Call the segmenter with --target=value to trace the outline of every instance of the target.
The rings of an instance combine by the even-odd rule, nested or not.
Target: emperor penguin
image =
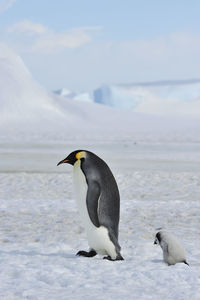
[[[169,265],[173,265],[177,263],[184,263],[188,265],[189,267],[189,265],[186,260],[186,255],[184,247],[181,243],[175,236],[170,233],[164,231],[160,231],[156,234],[154,244],[160,244],[161,247],[163,251],[163,258],[165,263]]]
[[[90,151],[82,150],[75,150],[57,164],[67,163],[73,165],[74,173],[74,188],[77,200],[78,207],[87,235],[89,247],[89,251],[79,251],[76,255],[80,256],[91,257],[95,256],[97,254],[106,255],[103,259],[113,260],[111,261],[124,260],[120,253],[121,248],[118,241],[118,232],[120,208],[120,197],[118,187],[115,179],[108,165],[99,157]]]

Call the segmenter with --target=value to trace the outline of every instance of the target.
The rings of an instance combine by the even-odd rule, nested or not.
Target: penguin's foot
[[[108,256],[103,257],[103,259],[106,259],[111,261],[124,260],[124,258],[120,255],[117,256],[116,259],[112,259],[111,256],[108,255]]]
[[[78,252],[76,255],[77,256],[92,257],[93,257],[97,254],[95,250],[90,250],[89,252],[85,251],[81,251],[83,250],[79,251]]]
[[[110,257],[112,256],[105,256],[102,258],[108,260],[112,261],[114,260]]]
[[[122,254],[118,254],[117,258],[115,259],[118,260],[124,260],[124,258],[120,255]]]

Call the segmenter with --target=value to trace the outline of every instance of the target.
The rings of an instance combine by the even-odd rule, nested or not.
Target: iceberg
[[[181,115],[193,114],[200,117],[200,80],[179,80],[175,81],[166,81],[150,82],[125,85],[111,85],[109,86],[105,85],[93,91],[93,98],[94,102],[122,109],[131,109],[132,111],[146,113],[163,115],[164,114],[172,115],[176,114]]]

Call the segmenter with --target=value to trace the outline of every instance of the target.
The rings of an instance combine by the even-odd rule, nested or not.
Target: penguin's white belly
[[[80,161],[77,161],[74,165],[74,188],[77,200],[78,207],[87,235],[89,247],[93,249],[98,253],[104,255],[110,255],[112,259],[115,259],[117,255],[116,252],[114,244],[112,242],[109,237],[108,230],[107,228],[103,226],[97,227],[93,224],[89,216],[86,201],[86,199],[88,187],[85,177],[80,167]]]

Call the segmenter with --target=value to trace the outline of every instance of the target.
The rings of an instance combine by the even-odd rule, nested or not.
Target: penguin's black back
[[[106,163],[99,157],[93,153],[85,150],[86,156],[84,159],[81,159],[81,169],[85,175],[88,186],[88,190],[90,186],[95,184],[98,185],[100,194],[98,202],[98,213],[97,211],[98,216],[99,224],[111,229],[114,233],[117,239],[118,237],[118,229],[120,206],[120,197],[118,187],[115,179],[110,169]]]

